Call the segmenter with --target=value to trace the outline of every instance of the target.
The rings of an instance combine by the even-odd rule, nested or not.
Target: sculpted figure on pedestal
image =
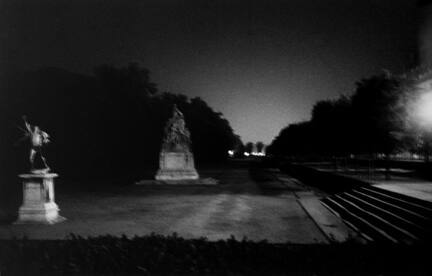
[[[190,132],[186,128],[183,114],[178,109],[176,105],[174,105],[172,116],[166,125],[160,154],[159,169],[156,175],[157,180],[179,181],[186,180],[195,180],[199,178],[199,176],[195,169],[194,160],[191,148]]]
[[[47,164],[45,157],[43,156],[42,149],[44,145],[50,142],[48,134],[40,129],[38,126],[34,126],[30,124],[27,120],[26,116],[23,116],[24,123],[26,128],[24,129],[25,135],[22,139],[28,139],[30,143],[30,152],[29,156],[30,166],[30,171],[33,173],[47,173],[50,169]],[[37,162],[36,158],[39,158],[41,162]]]
[[[168,152],[177,152],[184,151],[191,152],[190,132],[186,128],[183,114],[179,111],[176,105],[174,105],[172,118],[167,122],[164,133],[164,139],[162,145],[162,150]]]

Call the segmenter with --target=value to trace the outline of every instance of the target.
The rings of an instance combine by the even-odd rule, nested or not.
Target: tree
[[[256,149],[258,153],[264,152],[263,151],[264,147],[264,143],[260,141],[258,142],[257,142],[255,146],[256,146]]]
[[[250,154],[253,152],[254,144],[251,142],[247,142],[245,146],[245,152],[246,152]]]
[[[227,157],[228,150],[233,148],[236,143],[241,143],[228,122],[221,113],[215,111],[203,100],[199,98],[190,99],[184,95],[158,92],[156,85],[150,79],[148,70],[136,64],[130,64],[124,68],[105,65],[95,68],[95,74],[90,76],[72,73],[56,68],[52,68],[11,75],[6,81],[0,81],[2,102],[0,100],[2,119],[7,118],[11,126],[0,140],[0,152],[11,152],[10,146],[15,142],[14,132],[18,132],[13,123],[18,123],[22,115],[26,114],[31,122],[38,124],[52,135],[52,143],[48,149],[47,157],[49,162],[63,177],[108,179],[117,178],[139,179],[143,177],[143,168],[157,170],[158,158],[165,124],[172,112],[174,102],[184,114],[187,126],[191,132],[193,149],[197,162],[223,162]],[[6,156],[20,159],[20,154],[0,155],[0,163],[9,166],[0,168],[5,173],[14,177],[26,165],[14,160],[4,160]]]
[[[222,113],[214,111],[205,101],[198,97],[191,99],[189,104],[185,105],[185,118],[187,123],[190,127],[192,138],[193,147],[197,156],[197,159],[202,161],[215,160],[223,161],[228,157],[228,150],[232,150],[239,141],[239,137],[235,135],[228,121],[224,118]]]
[[[314,138],[314,142],[317,153],[318,153],[328,156],[346,156],[350,151],[350,146],[349,142],[351,138],[352,117],[351,110],[351,103],[348,97],[342,96],[335,100],[326,100],[318,102],[313,106],[311,123],[315,134]]]
[[[387,72],[362,80],[357,83],[357,88],[355,93],[352,97],[352,102],[354,114],[354,123],[358,123],[357,134],[366,142],[369,151],[375,153],[380,152],[388,154],[394,151],[397,146],[397,138],[395,134],[402,131],[403,127],[401,106],[399,105],[400,93],[400,82],[398,78]]]
[[[403,110],[400,104],[401,87],[401,83],[399,78],[392,75],[388,72],[383,73],[357,82],[356,92],[352,97],[352,101],[354,116],[354,123],[356,126],[355,133],[357,138],[356,143],[362,147],[357,150],[369,152],[373,154],[384,153],[386,161],[386,178],[390,177],[390,171],[389,162],[390,154],[398,150],[399,143],[404,124],[403,121]]]
[[[404,110],[403,88],[401,78],[394,76],[387,72],[364,79],[356,83],[355,93],[350,97],[342,96],[335,100],[325,100],[317,102],[313,107],[311,120],[299,123],[291,124],[284,128],[268,147],[267,152],[273,155],[285,155],[301,157],[326,156],[346,156],[352,153],[371,154],[383,153],[388,161],[390,154],[402,149],[404,139],[404,122],[406,114]]]
[[[283,155],[284,156],[298,157],[303,156],[308,156],[314,155],[316,151],[314,145],[313,131],[312,124],[308,121],[303,122],[291,124],[286,127],[280,131],[279,135],[273,140],[271,144],[267,149],[267,153],[277,156]]]
[[[238,158],[242,158],[244,156],[245,146],[242,141],[239,135],[235,135],[234,148],[233,146],[234,152],[234,156]]]

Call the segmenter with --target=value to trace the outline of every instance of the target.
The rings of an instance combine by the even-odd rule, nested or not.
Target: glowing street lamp
[[[420,143],[424,143],[423,147],[425,159],[425,162],[429,162],[430,146],[429,141],[431,137],[432,133],[432,79],[428,79],[428,80],[421,83],[417,86],[417,92],[415,97],[411,99],[411,103],[408,104],[409,115],[411,122],[420,131],[419,133],[422,140]]]
[[[418,125],[423,129],[427,131],[431,131],[432,125],[432,91],[428,91],[421,94],[418,99],[414,107],[414,116]]]

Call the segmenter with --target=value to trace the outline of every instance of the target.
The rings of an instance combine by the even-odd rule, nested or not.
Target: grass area
[[[0,242],[0,270],[3,275],[61,275],[65,274],[80,275],[91,275],[95,274],[110,275],[114,274],[131,275],[281,275],[289,274],[293,275],[428,275],[431,269],[429,265],[429,254],[424,254],[430,249],[430,245],[407,246],[397,245],[380,245],[374,244],[364,245],[348,242],[340,244],[324,245],[271,244],[265,241],[258,242],[231,239],[212,242],[205,239],[183,239],[176,235],[166,236],[152,234],[147,236],[129,238],[125,237],[103,236],[84,238],[72,235],[66,240],[49,241],[11,240]]]

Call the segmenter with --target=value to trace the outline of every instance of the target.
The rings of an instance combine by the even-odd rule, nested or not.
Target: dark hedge
[[[162,236],[153,234],[148,236],[130,238],[126,237],[102,236],[85,238],[73,235],[64,240],[45,241],[23,240],[9,240],[0,242],[0,265],[1,275],[57,275],[61,274],[84,275],[102,274],[107,275],[119,274],[126,275],[248,275],[394,275],[430,275],[429,255],[430,245],[405,246],[401,245],[358,244],[353,242],[325,245],[272,244],[265,241],[259,242],[231,239],[212,242],[205,239],[184,239],[176,235]]]

